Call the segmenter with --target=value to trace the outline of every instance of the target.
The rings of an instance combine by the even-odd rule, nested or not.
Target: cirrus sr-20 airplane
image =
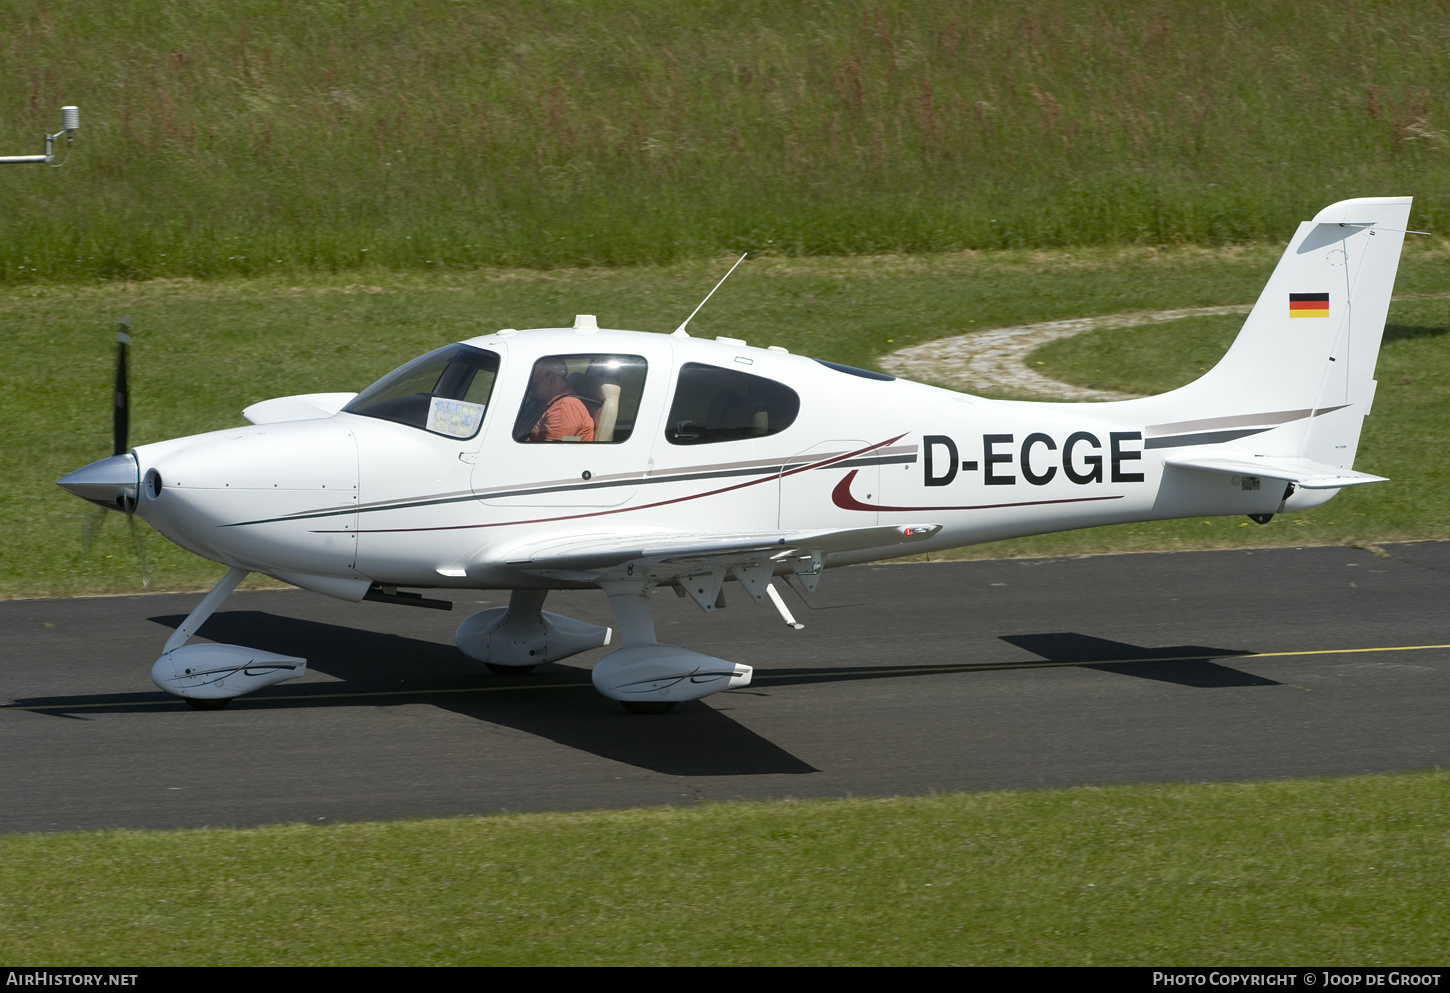
[[[66,475],[58,485],[99,505],[137,514],[173,542],[230,569],[168,641],[151,674],[157,685],[202,710],[305,672],[305,660],[232,645],[186,642],[249,571],[336,598],[448,606],[409,589],[511,590],[509,605],[476,612],[456,630],[457,647],[496,673],[517,673],[611,643],[614,631],[541,609],[550,590],[598,588],[609,598],[619,643],[592,668],[595,688],[632,711],[648,713],[751,682],[752,667],[657,642],[649,594],[663,585],[713,612],[731,580],[793,622],[772,581],[792,576],[812,591],[825,568],[1051,531],[1178,517],[1245,514],[1257,520],[1322,505],[1343,487],[1382,480],[1351,468],[1374,393],[1373,375],[1410,208],[1410,198],[1364,198],[1335,203],[1299,227],[1229,351],[1203,378],[1163,395],[1105,403],[1012,402],[980,398],[731,340],[607,330],[583,315],[569,328],[507,330],[440,347],[395,370],[361,392],[283,397],[244,410],[251,425],[127,449]]]

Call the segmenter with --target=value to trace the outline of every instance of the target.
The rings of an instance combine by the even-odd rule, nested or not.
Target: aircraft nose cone
[[[75,470],[57,481],[57,485],[82,498],[105,508],[126,511],[134,510],[139,484],[139,467],[135,457],[129,453],[105,458]]]

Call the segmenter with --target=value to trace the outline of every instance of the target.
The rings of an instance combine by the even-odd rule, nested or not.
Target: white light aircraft
[[[1352,469],[1408,218],[1411,198],[1364,198],[1335,203],[1299,227],[1231,348],[1210,373],[1160,396],[1093,404],[1012,402],[983,399],[732,340],[606,330],[584,315],[568,328],[500,332],[444,346],[400,367],[361,392],[283,397],[246,408],[248,426],[126,448],[124,346],[117,395],[117,454],[72,472],[58,485],[99,505],[137,514],[177,544],[230,569],[168,641],[151,674],[157,685],[202,710],[305,672],[305,660],[231,645],[186,642],[251,570],[343,600],[450,606],[404,588],[511,590],[510,605],[477,612],[456,629],[457,647],[496,673],[517,673],[611,643],[610,629],[541,610],[549,590],[599,588],[609,597],[621,642],[592,669],[595,688],[632,711],[648,713],[751,682],[751,667],[657,642],[649,596],[662,585],[714,612],[732,580],[757,602],[769,597],[794,626],[771,581],[792,576],[813,591],[824,568],[1057,530],[1158,519],[1243,514],[1259,521],[1321,505],[1342,488],[1382,480]]]

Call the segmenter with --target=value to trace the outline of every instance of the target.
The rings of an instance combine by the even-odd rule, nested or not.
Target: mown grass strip
[[[0,959],[31,964],[397,965],[580,964],[1443,965],[1450,907],[1440,882],[1450,846],[1450,772],[1239,784],[1128,785],[1039,792],[692,806],[662,809],[310,827],[164,832],[126,831],[0,838]]]
[[[439,272],[493,265],[643,264],[748,250],[813,255],[1104,244],[1212,244],[1281,238],[1326,203],[1350,195],[1419,194],[1413,227],[1443,230],[1448,216],[1450,90],[1444,86],[1445,13],[1437,2],[1355,5],[1334,12],[1304,4],[1208,5],[1182,0],[1125,0],[1109,8],[1049,0],[997,5],[938,0],[838,0],[829,4],[624,2],[297,3],[257,0],[213,5],[143,0],[119,6],[0,1],[0,60],[23,69],[0,76],[0,134],[11,153],[36,151],[66,103],[80,104],[83,126],[66,168],[7,167],[0,230],[0,282],[355,271],[370,265]]]

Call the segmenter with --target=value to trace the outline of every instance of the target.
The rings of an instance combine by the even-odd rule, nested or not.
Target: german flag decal
[[[1289,317],[1294,318],[1329,318],[1329,293],[1289,293]]]

